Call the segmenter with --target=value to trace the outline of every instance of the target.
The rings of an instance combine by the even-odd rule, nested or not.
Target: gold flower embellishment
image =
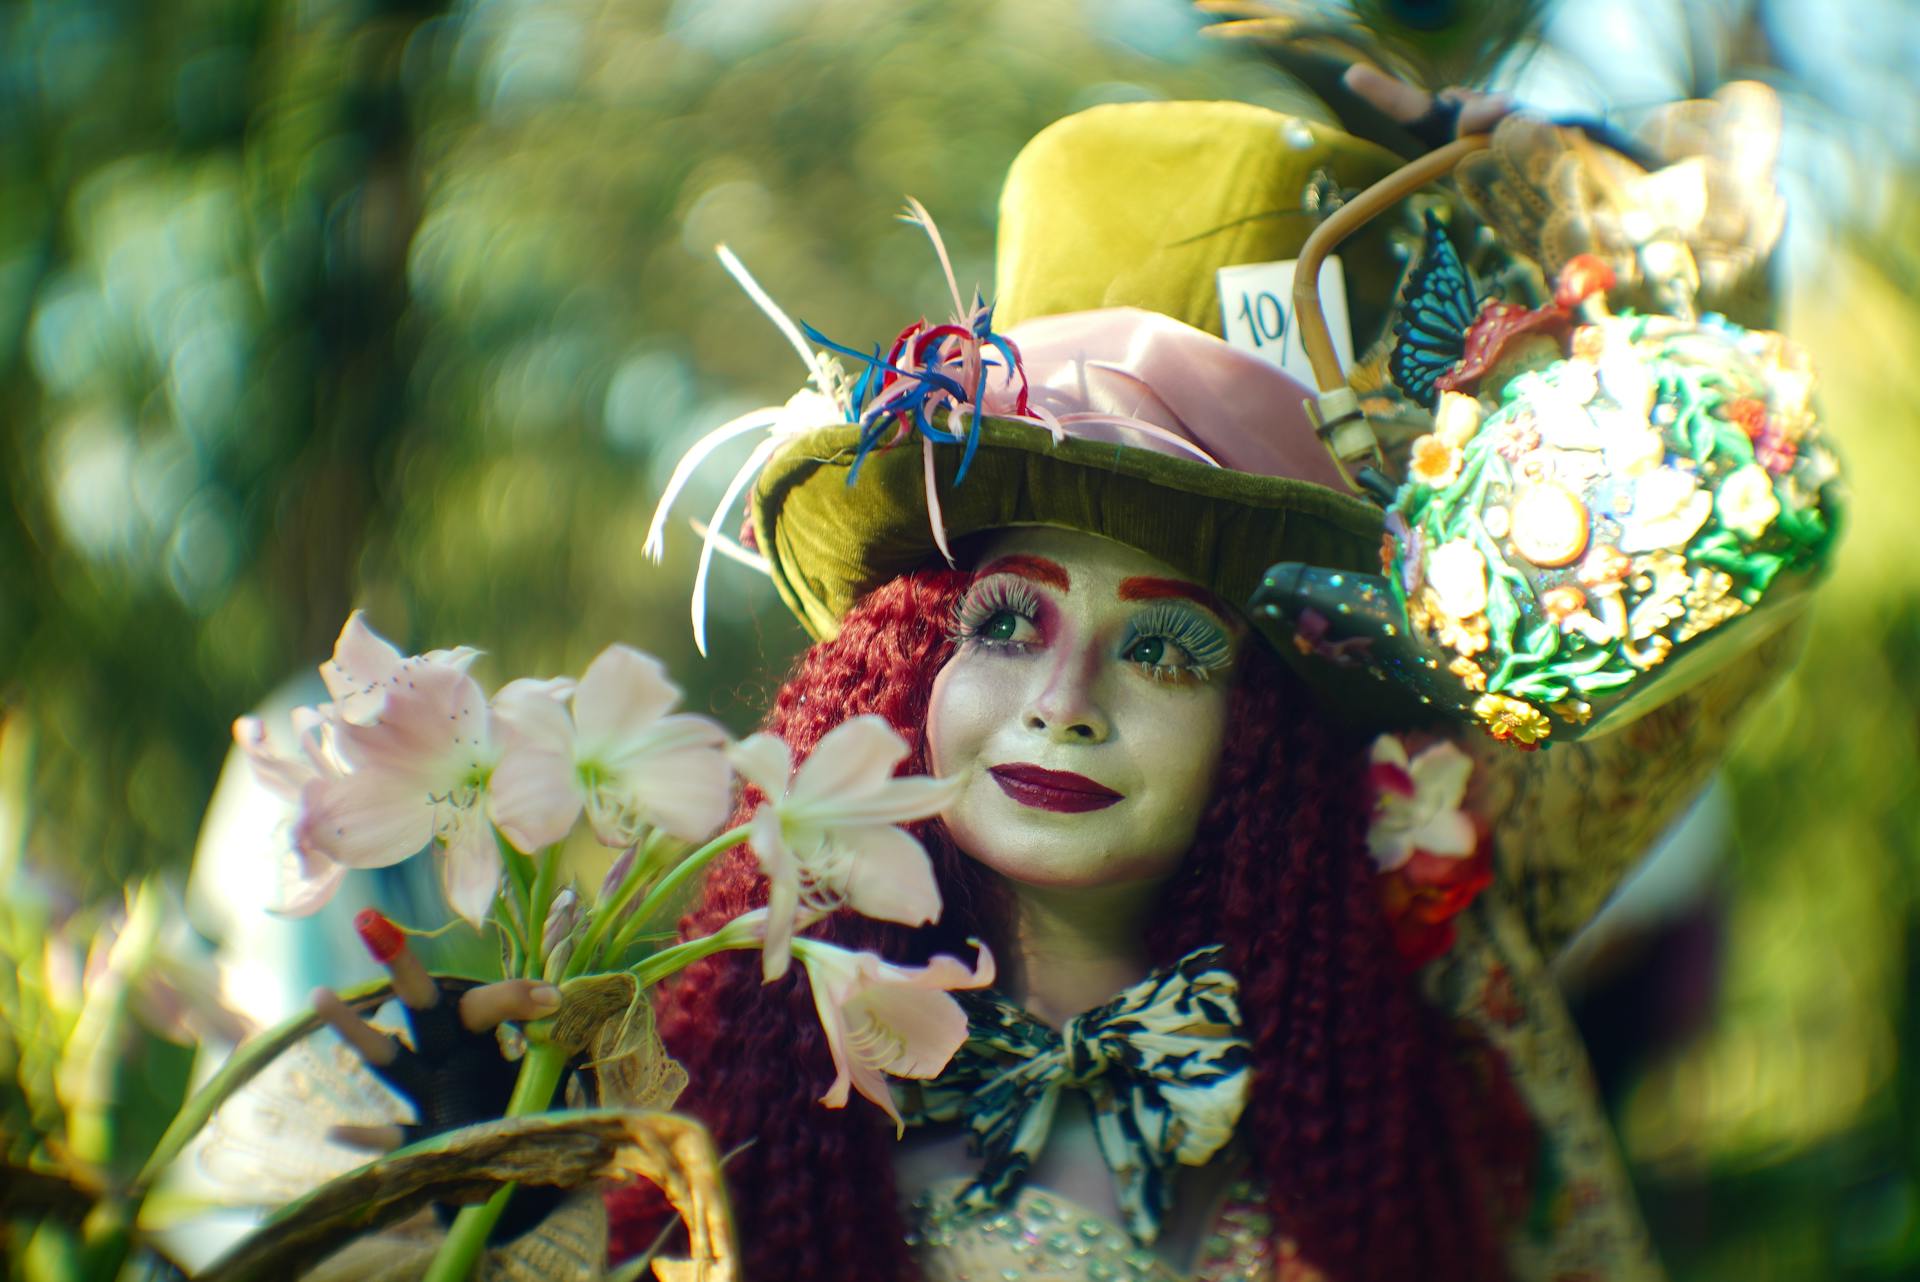
[[[1462,455],[1460,450],[1433,433],[1417,438],[1413,443],[1408,473],[1414,481],[1435,489],[1445,488],[1458,478],[1462,464]]]
[[[1551,732],[1551,723],[1544,713],[1526,701],[1497,694],[1483,694],[1474,703],[1472,711],[1483,726],[1496,740],[1507,742],[1524,751],[1535,751]]]
[[[1482,409],[1474,397],[1458,392],[1442,392],[1435,412],[1434,431],[1415,440],[1411,448],[1409,471],[1411,479],[1435,489],[1445,488],[1459,478],[1463,462],[1463,450],[1478,432],[1482,421]]]

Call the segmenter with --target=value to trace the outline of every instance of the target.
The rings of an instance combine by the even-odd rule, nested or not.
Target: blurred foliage
[[[1658,1218],[1665,1218],[1675,1246],[1699,1252],[1700,1277],[1909,1278],[1920,1274],[1920,1203],[1913,1178],[1920,1162],[1920,938],[1915,875],[1920,863],[1920,593],[1920,512],[1909,495],[1920,470],[1920,378],[1907,355],[1920,343],[1920,307],[1897,259],[1913,263],[1920,241],[1895,247],[1876,240],[1838,247],[1822,276],[1794,297],[1790,313],[1823,376],[1826,411],[1850,453],[1854,519],[1819,605],[1806,656],[1784,689],[1767,701],[1728,773],[1737,820],[1728,868],[1728,947],[1717,1021],[1704,1038],[1636,1084],[1626,1100],[1623,1128]]]
[[[22,869],[8,867],[9,894],[0,909],[0,1169],[6,1223],[0,1226],[0,1254],[8,1277],[30,1282],[114,1282],[135,1247],[148,1160],[187,1097],[198,1046],[226,1052],[248,1031],[217,999],[218,975],[210,952],[187,928],[179,900],[155,877],[130,885],[124,903],[76,910]]]
[[[574,671],[613,638],[657,652],[689,688],[689,704],[746,727],[801,640],[763,581],[723,566],[710,662],[692,655],[685,611],[694,539],[674,529],[664,568],[639,555],[652,499],[685,444],[741,409],[785,399],[802,373],[790,350],[713,263],[711,246],[725,239],[792,313],[854,342],[886,336],[945,296],[931,254],[888,217],[911,192],[939,218],[962,282],[988,282],[999,175],[1022,141],[1053,118],[1099,101],[1205,95],[1317,110],[1250,57],[1195,38],[1196,19],[1171,0],[1010,0],[962,5],[868,0],[16,0],[0,6],[0,196],[0,694],[28,787],[0,817],[0,841],[93,902],[146,870],[184,867],[235,716],[320,659],[353,605],[405,648],[474,643],[499,673]],[[1799,227],[1790,328],[1815,351],[1836,436],[1855,466],[1854,518],[1800,670],[1765,707],[1729,774],[1737,830],[1719,874],[1726,943],[1718,1018],[1706,1032],[1622,1084],[1617,1104],[1655,1227],[1680,1279],[1896,1278],[1920,1273],[1920,925],[1914,886],[1920,839],[1920,590],[1916,347],[1920,335],[1920,140],[1913,136],[1911,10],[1852,0],[1844,23],[1787,0],[1566,6],[1536,59],[1503,75],[1533,101],[1602,107],[1642,103],[1758,73],[1788,94],[1790,186]]]
[[[1217,92],[1287,102],[1269,76],[1202,48],[1177,7],[1131,5],[1190,66],[1173,65],[1087,29],[1070,2],[988,6],[957,22],[941,5],[791,4],[409,3],[51,0],[0,7],[0,368],[8,513],[0,528],[0,689],[37,729],[32,843],[97,891],[142,868],[186,859],[235,715],[323,656],[352,605],[404,646],[473,643],[500,655],[502,671],[571,670],[616,636],[660,654],[706,705],[739,726],[751,720],[766,685],[739,675],[781,668],[801,639],[763,584],[728,585],[713,663],[695,662],[685,620],[688,532],[665,570],[642,561],[641,535],[668,465],[695,435],[751,405],[786,399],[801,372],[789,349],[714,264],[712,245],[726,239],[793,311],[837,334],[893,333],[905,308],[940,298],[932,255],[888,220],[907,191],[937,210],[963,276],[989,281],[997,177],[1023,140],[1056,116],[1102,98]]]

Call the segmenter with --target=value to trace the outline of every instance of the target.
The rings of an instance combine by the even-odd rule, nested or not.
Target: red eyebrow
[[[1137,576],[1124,579],[1118,586],[1118,597],[1124,601],[1132,601],[1165,598],[1183,598],[1193,601],[1217,615],[1222,621],[1233,622],[1236,617],[1223,601],[1211,592],[1183,580],[1148,576]]]
[[[1012,573],[1063,592],[1070,591],[1070,578],[1065,568],[1052,560],[1029,554],[1014,554],[997,559],[979,571],[980,577],[1002,573]]]

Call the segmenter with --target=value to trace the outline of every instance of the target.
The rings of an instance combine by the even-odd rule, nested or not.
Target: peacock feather
[[[1429,91],[1452,85],[1480,87],[1507,57],[1528,44],[1538,33],[1552,0],[1195,0],[1199,11],[1227,19],[1208,28],[1209,34],[1255,42],[1275,61],[1319,90],[1317,67],[1311,75],[1302,72],[1305,62],[1344,67],[1357,63],[1367,63]]]

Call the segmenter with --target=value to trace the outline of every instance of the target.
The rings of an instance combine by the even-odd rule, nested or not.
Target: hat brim
[[[1293,560],[1334,569],[1377,572],[1384,516],[1377,506],[1313,482],[1245,473],[1135,447],[1068,438],[1057,442],[1043,427],[987,418],[965,480],[954,481],[963,454],[960,446],[936,445],[933,476],[949,543],[983,532],[1029,525],[1061,527],[1103,536],[1139,548],[1236,606],[1244,607],[1269,565]],[[922,448],[913,440],[869,452],[851,485],[860,429],[843,424],[798,434],[781,445],[760,473],[750,501],[754,534],[780,596],[816,639],[832,638],[845,611],[875,586],[940,558],[928,512]]]

